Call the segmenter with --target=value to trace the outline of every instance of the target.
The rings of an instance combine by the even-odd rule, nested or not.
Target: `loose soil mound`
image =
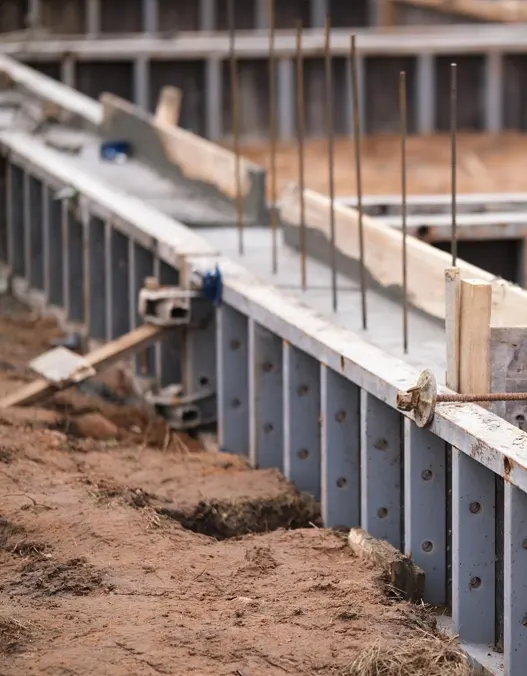
[[[407,674],[399,663],[428,668],[415,674],[466,676],[466,665],[454,644],[439,636],[427,611],[390,598],[375,569],[352,557],[344,537],[319,527],[319,507],[296,491],[278,471],[250,469],[244,459],[203,449],[195,439],[171,435],[165,424],[136,403],[116,403],[89,393],[74,391],[58,395],[41,407],[1,412],[0,426],[0,649],[3,676],[71,675],[142,676],[165,674],[177,676],[270,676],[297,675],[338,676]],[[23,373],[25,359],[48,348],[47,339],[57,333],[50,325],[42,334],[25,314],[18,319],[0,320],[3,359]],[[12,382],[9,368],[0,373],[0,388]],[[418,639],[422,654],[419,665],[412,656]],[[431,647],[425,651],[424,631]]]

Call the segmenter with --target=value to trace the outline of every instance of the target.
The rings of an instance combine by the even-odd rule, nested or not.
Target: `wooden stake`
[[[155,113],[155,121],[167,124],[173,126],[178,126],[179,122],[183,93],[181,89],[171,86],[166,86],[161,89]]]
[[[459,392],[459,369],[460,359],[459,355],[460,343],[460,272],[459,268],[447,268],[445,271],[445,321],[446,343],[447,362],[446,385],[455,392]]]

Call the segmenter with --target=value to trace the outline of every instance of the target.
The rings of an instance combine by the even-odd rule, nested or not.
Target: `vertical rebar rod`
[[[238,69],[235,40],[235,21],[234,0],[228,0],[228,7],[229,38],[230,52],[230,77],[232,112],[232,125],[234,152],[235,156],[236,212],[238,234],[239,254],[244,255],[244,238],[243,199],[241,185],[240,162],[239,123],[239,100]]]
[[[361,127],[358,74],[356,39],[355,35],[351,35],[351,65],[352,87],[352,102],[354,133],[355,164],[356,170],[357,196],[357,205],[359,232],[360,281],[361,293],[362,327],[364,331],[367,328],[366,276],[364,230],[363,222],[362,183],[361,160]]]
[[[301,264],[301,280],[302,290],[306,292],[307,284],[307,267],[306,260],[307,256],[306,247],[305,210],[305,198],[304,194],[305,186],[304,146],[305,124],[304,99],[304,72],[302,38],[302,21],[297,21],[296,60],[297,100],[297,135],[298,157],[299,187],[300,211],[300,242]]]
[[[276,70],[275,47],[275,0],[268,0],[269,22],[269,107],[270,151],[271,206],[272,255],[272,270],[275,275],[278,271],[278,255],[277,236],[278,232],[277,211],[277,183],[276,160],[277,143],[276,106]]]
[[[401,206],[402,220],[402,274],[403,296],[403,350],[406,355],[408,352],[408,301],[407,256],[407,177],[406,154],[407,126],[407,98],[406,75],[406,71],[401,71],[399,87],[400,111],[401,156],[401,196],[402,202]]]
[[[328,157],[329,165],[328,169],[330,206],[330,223],[331,245],[330,259],[331,265],[332,299],[333,312],[337,312],[338,306],[337,277],[336,252],[335,211],[334,161],[334,136],[333,103],[332,65],[331,50],[331,23],[328,15],[325,22],[325,76],[326,84],[325,107],[326,127],[328,146]]]
[[[451,118],[451,199],[452,223],[451,240],[452,266],[455,267],[457,260],[457,63],[451,63],[450,76],[451,74],[450,89],[450,98],[451,108],[450,112]]]

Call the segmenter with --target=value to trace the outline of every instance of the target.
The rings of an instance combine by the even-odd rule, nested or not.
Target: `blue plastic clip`
[[[216,265],[215,271],[206,273],[203,278],[202,287],[202,292],[203,296],[212,302],[217,307],[221,306],[223,293],[223,282],[221,273],[219,267]]]
[[[110,141],[101,143],[100,150],[100,155],[103,160],[108,161],[122,161],[127,159],[131,154],[132,147],[130,142],[122,140],[124,141]]]

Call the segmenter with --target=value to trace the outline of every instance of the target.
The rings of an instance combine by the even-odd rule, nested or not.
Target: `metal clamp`
[[[216,306],[220,305],[222,301],[223,284],[221,273],[218,267],[212,272],[203,275],[201,289],[191,289],[191,270],[184,256],[182,256],[180,267],[180,286],[162,286],[155,277],[146,278],[144,288],[139,291],[138,310],[145,322],[161,326],[170,326],[187,325],[191,324],[193,300],[201,299]]]
[[[185,395],[182,384],[174,384],[166,387],[156,393],[150,393],[146,395],[146,399],[167,422],[172,429],[179,431],[199,428],[216,422],[216,417],[212,414],[206,415],[205,409],[215,410],[215,407],[202,405],[217,395],[213,390],[204,390],[197,394]]]

